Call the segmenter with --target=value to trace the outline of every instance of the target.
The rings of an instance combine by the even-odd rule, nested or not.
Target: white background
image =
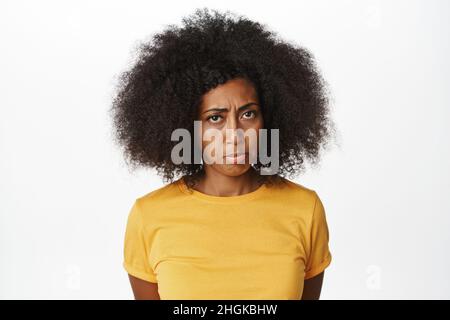
[[[117,147],[113,144],[109,110],[117,75],[129,66],[135,45],[167,24],[177,24],[197,7],[231,10],[267,25],[286,39],[305,46],[313,52],[333,93],[333,115],[339,134],[338,141],[319,166],[294,180],[317,191],[325,205],[330,231],[330,247],[334,260],[325,273],[321,299],[387,299],[450,298],[450,237],[449,104],[450,62],[450,1],[440,1],[229,1],[79,1],[1,1],[0,9],[0,298],[7,299],[130,299],[132,295],[126,274],[121,265],[124,230],[128,211],[136,198],[164,184],[152,171],[129,172]]]

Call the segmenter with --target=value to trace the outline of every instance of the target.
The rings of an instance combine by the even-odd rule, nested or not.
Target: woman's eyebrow
[[[238,108],[238,111],[241,111],[247,109],[252,105],[259,105],[255,102],[250,102]],[[212,108],[202,112],[204,113],[214,111],[221,112],[228,111],[228,108]]]

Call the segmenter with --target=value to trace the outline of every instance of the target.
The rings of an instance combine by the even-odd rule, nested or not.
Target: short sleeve
[[[144,227],[141,210],[138,201],[136,200],[129,213],[126,228],[124,244],[124,255],[123,266],[127,272],[131,275],[144,280],[155,283],[157,282],[156,275],[152,269],[149,260],[149,244],[144,233]]]
[[[330,265],[332,258],[329,248],[329,232],[324,207],[322,202],[318,195],[314,192],[316,197],[315,202],[310,231],[310,238],[309,253],[305,269],[305,280],[314,277],[322,272]]]

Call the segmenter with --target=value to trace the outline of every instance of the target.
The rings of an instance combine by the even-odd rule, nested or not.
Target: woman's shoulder
[[[281,178],[274,186],[273,194],[276,201],[282,203],[285,210],[291,212],[298,212],[302,217],[306,217],[310,220],[319,202],[322,203],[316,190],[306,186],[302,183],[290,180],[286,178]]]
[[[164,185],[160,187],[150,191],[143,195],[138,197],[136,200],[143,209],[150,207],[166,206],[172,201],[177,201],[182,193],[180,193],[180,189],[179,184],[180,179],[177,179]]]
[[[315,190],[309,187],[306,187],[304,184],[290,180],[284,177],[279,177],[276,183],[273,184],[274,189],[280,191],[280,194],[290,197],[294,197],[298,199],[300,197],[303,199],[309,199],[315,202],[315,198],[318,196]]]

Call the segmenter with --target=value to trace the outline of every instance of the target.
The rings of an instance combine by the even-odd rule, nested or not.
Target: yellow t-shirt
[[[304,280],[318,275],[331,263],[331,256],[328,245],[329,235],[323,204],[315,191],[283,178],[283,182],[272,186],[264,184],[255,191],[241,195],[228,197],[214,196],[188,189],[185,180],[181,178],[137,199],[130,210],[125,234],[123,267],[131,275],[150,282],[157,282],[160,299],[301,299]]]

